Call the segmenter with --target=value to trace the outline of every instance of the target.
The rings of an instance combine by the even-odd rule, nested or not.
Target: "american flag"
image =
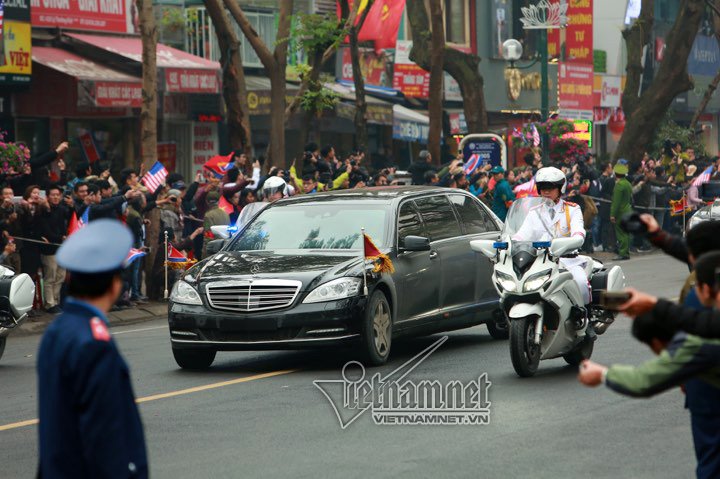
[[[147,173],[142,177],[142,182],[150,191],[154,193],[160,186],[164,184],[165,180],[168,175],[168,171],[166,169],[158,160]]]
[[[535,124],[532,125],[533,147],[534,146],[536,147],[540,145],[540,136]]]
[[[4,19],[3,8],[4,0],[0,0],[0,53],[4,53],[3,48],[2,49],[3,43],[3,29]],[[0,60],[0,65],[4,65],[4,54],[3,55],[3,56]]]
[[[699,187],[709,181],[712,174],[713,166],[710,166],[700,174],[691,184],[691,186],[698,187]]]
[[[528,196],[537,196],[537,192],[535,188],[535,181],[534,177],[529,181],[521,184],[515,187],[513,191],[518,199]]]

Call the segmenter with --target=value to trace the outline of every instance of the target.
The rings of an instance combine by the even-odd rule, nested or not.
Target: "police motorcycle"
[[[536,373],[540,360],[563,357],[568,364],[577,365],[591,356],[596,335],[603,334],[614,320],[617,313],[605,310],[599,306],[601,292],[623,290],[626,278],[619,266],[607,267],[592,258],[577,255],[576,251],[581,247],[584,241],[581,236],[555,238],[550,227],[527,227],[532,221],[543,221],[538,209],[550,206],[549,200],[539,197],[527,197],[514,202],[509,211],[499,241],[485,240],[471,240],[471,248],[494,261],[493,282],[500,296],[501,307],[509,321],[510,354],[514,369],[520,377],[531,377]],[[585,270],[592,288],[592,300],[589,306],[584,304],[580,290],[571,273],[563,267],[562,258],[585,260]]]
[[[27,317],[27,313],[32,309],[35,292],[35,285],[29,275],[25,274],[16,274],[10,269],[0,265],[0,358],[2,357],[5,348],[8,335],[25,321]]]

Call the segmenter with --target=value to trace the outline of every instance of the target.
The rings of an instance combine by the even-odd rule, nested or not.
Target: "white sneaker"
[[[593,247],[595,252],[603,252],[603,248],[602,245],[598,245]]]

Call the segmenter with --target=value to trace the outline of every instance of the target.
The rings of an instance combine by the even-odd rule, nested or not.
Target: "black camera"
[[[646,234],[648,230],[647,225],[640,219],[640,214],[632,212],[634,213],[629,213],[623,216],[620,221],[620,227],[625,231],[632,234]]]

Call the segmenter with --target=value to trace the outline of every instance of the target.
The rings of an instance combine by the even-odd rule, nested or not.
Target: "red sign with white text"
[[[592,119],[594,103],[593,89],[594,83],[594,77],[593,66],[580,63],[570,62],[561,62],[559,65],[559,106],[561,111],[585,111],[589,115],[589,119]],[[574,119],[585,119],[584,114],[582,117],[574,116]]]
[[[174,93],[208,93],[212,94],[220,91],[218,72],[214,70],[201,70],[170,68],[165,68],[165,75],[166,91]]]
[[[429,98],[429,89],[430,73],[420,67],[409,59],[409,54],[412,47],[412,41],[398,40],[396,46],[395,60],[393,80],[393,88],[402,92],[406,97],[425,98]]]
[[[548,30],[548,52],[549,58],[556,58],[588,64],[593,64],[593,0],[567,0],[568,6],[567,12],[568,24],[565,29],[555,28]],[[548,0],[552,4],[558,4],[561,0]],[[561,46],[564,46],[564,52],[561,52]]]
[[[142,101],[142,89],[141,84],[135,83],[99,82],[94,82],[94,92],[95,106],[102,107],[128,107],[137,108],[141,107]]]
[[[135,33],[139,31],[136,11],[131,0],[31,0],[31,15],[33,27],[54,27],[63,29],[86,30],[120,33]]]

